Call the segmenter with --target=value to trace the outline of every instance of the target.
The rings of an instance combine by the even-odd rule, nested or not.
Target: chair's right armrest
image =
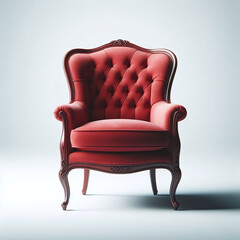
[[[150,117],[150,121],[155,124],[159,125],[161,127],[165,130],[172,132],[174,125],[175,119],[176,121],[177,122],[182,120],[186,117],[187,113],[186,109],[182,106],[178,104],[176,104],[168,103],[164,101],[161,101],[154,104],[151,109]]]
[[[74,101],[73,103],[62,105],[57,107],[54,112],[55,118],[60,121],[68,120],[67,121],[67,123],[69,132],[73,129],[82,125],[88,122],[88,110],[85,103],[81,101]]]

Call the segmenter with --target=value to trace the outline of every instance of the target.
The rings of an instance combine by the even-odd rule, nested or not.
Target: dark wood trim
[[[71,150],[69,130],[67,114],[63,111],[60,111],[59,114],[62,120],[62,133],[60,141],[61,164],[61,168],[59,172],[59,178],[64,190],[64,201],[61,205],[63,210],[66,210],[66,208],[68,204],[70,196],[70,188],[68,180],[68,176],[69,170],[68,166],[69,160],[69,155]]]
[[[126,40],[118,39],[119,40],[114,40],[109,43],[109,44],[116,45],[128,45],[130,42]]]
[[[69,130],[67,114],[63,111],[60,111],[59,114],[62,120],[62,133],[60,141],[60,145],[61,161],[61,165],[63,169],[64,167],[68,165],[68,161],[69,155],[71,151],[70,137]]]
[[[176,190],[181,178],[181,171],[179,167],[179,158],[181,145],[178,130],[178,123],[180,118],[181,120],[181,114],[183,114],[179,111],[176,111],[174,114],[173,118],[172,133],[171,146],[169,147],[170,149],[172,162],[172,166],[170,171],[172,175],[172,179],[170,189],[170,196],[171,204],[176,211],[179,205],[180,204],[176,201],[175,192],[176,194]]]
[[[64,201],[61,205],[63,210],[66,210],[67,206],[69,202],[70,194],[70,188],[68,180],[68,176],[69,170],[66,166],[65,168],[61,168],[59,172],[59,178],[62,184],[64,191]]]
[[[90,170],[88,169],[84,169],[84,180],[82,192],[83,195],[86,195],[87,188],[88,186],[89,178]]]
[[[160,163],[139,164],[133,165],[115,165],[103,164],[99,164],[83,162],[78,162],[80,163],[71,163],[67,166],[69,171],[70,171],[74,169],[79,168],[99,171],[102,172],[114,174],[125,174],[134,173],[142,171],[147,170],[154,168],[162,168],[170,170],[172,170],[172,164]],[[122,168],[126,170],[124,171],[119,171],[118,168]]]
[[[170,188],[170,197],[171,203],[173,207],[175,210],[178,208],[179,204],[177,203],[175,195],[176,189],[180,180],[181,176],[181,172],[179,168],[177,168],[173,169],[171,164],[164,164],[160,163],[148,164],[148,166],[144,165],[135,165],[129,166],[129,167],[128,171],[124,172],[120,172],[118,171],[116,172],[112,170],[113,165],[100,165],[88,163],[78,163],[74,164],[69,164],[60,170],[59,175],[60,180],[64,189],[64,194],[65,196],[64,201],[61,206],[62,206],[63,210],[66,210],[69,201],[70,195],[70,189],[68,181],[68,175],[71,170],[81,168],[85,170],[89,169],[108,173],[117,174],[115,173],[121,174],[125,174],[137,172],[145,170],[150,170],[148,169],[154,170],[158,168],[162,169],[166,169],[170,171],[172,175],[172,180]],[[154,195],[158,194],[154,191]]]
[[[152,190],[154,195],[157,195],[158,191],[157,189],[156,178],[156,169],[150,169],[150,175]]]
[[[181,172],[180,168],[176,168],[172,170],[171,169],[172,179],[170,189],[170,197],[171,203],[175,211],[176,209],[177,211],[179,204],[176,200],[175,194],[176,192],[177,187],[181,178]]]

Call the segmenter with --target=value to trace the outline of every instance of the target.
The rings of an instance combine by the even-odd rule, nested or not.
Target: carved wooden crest
[[[130,43],[130,42],[126,40],[118,39],[119,40],[114,40],[110,42],[110,44],[117,45],[126,45]]]
[[[111,169],[111,171],[118,172],[128,172],[129,170],[129,166],[113,166],[109,169]]]

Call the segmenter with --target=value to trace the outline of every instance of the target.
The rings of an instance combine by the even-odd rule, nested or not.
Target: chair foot
[[[154,195],[157,195],[158,192],[156,182],[156,173],[155,175],[156,169],[150,169],[150,175],[152,190]]]
[[[62,209],[65,210],[66,210],[67,206],[67,203],[65,202],[64,201],[61,205]]]
[[[84,180],[82,192],[83,195],[86,195],[86,193],[88,185],[90,170],[88,169],[84,169]]]
[[[175,194],[176,192],[177,187],[181,178],[181,172],[180,168],[177,168],[171,171],[172,175],[172,180],[170,188],[170,197],[171,203],[175,211],[176,210],[177,210],[179,206],[179,204],[176,200]]]
[[[64,191],[64,195],[65,197],[64,201],[61,205],[63,210],[66,210],[69,200],[70,196],[70,189],[68,181],[68,173],[69,173],[68,169],[64,168],[61,168],[59,172],[59,177],[62,184]]]
[[[173,205],[174,210],[177,210],[179,206],[179,203],[175,201],[176,202],[172,202],[172,207]]]

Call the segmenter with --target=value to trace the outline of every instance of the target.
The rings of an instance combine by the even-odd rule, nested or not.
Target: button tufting
[[[111,69],[113,66],[112,59],[107,58],[109,59],[106,60],[106,65],[110,67]]]
[[[122,79],[121,73],[119,72],[117,72],[116,75],[116,79],[119,81],[123,80]]]
[[[71,93],[76,100],[85,99],[93,111],[89,113],[93,120],[105,118],[134,118],[143,120],[149,120],[150,114],[151,104],[166,98],[167,84],[169,85],[169,77],[173,67],[170,57],[156,54],[150,53],[129,47],[116,47],[104,48],[97,51],[82,53],[78,53],[70,58],[68,63],[71,76],[73,80],[74,88]]]
[[[129,59],[125,59],[124,61],[124,65],[128,68],[130,67],[130,60]]]
[[[107,90],[107,92],[112,93],[114,93],[114,89],[113,86],[109,86]]]
[[[101,80],[105,81],[106,79],[105,73],[103,72],[101,72],[98,77],[99,80],[101,81]]]
[[[129,92],[128,85],[127,87],[126,85],[122,87],[122,92],[124,93],[128,93]]]
[[[138,86],[136,92],[142,94],[144,93],[143,88],[140,86]]]
[[[129,102],[129,108],[135,108],[136,106],[136,105],[133,99],[132,98]]]
[[[136,72],[133,72],[131,76],[132,79],[136,81],[138,78],[138,77]]]
[[[116,99],[115,103],[115,107],[120,108],[121,108],[122,104],[120,100],[121,99]]]
[[[147,60],[146,58],[142,63],[142,65],[145,69],[146,68],[148,67]]]
[[[150,83],[153,82],[153,80],[149,75],[147,79]]]

